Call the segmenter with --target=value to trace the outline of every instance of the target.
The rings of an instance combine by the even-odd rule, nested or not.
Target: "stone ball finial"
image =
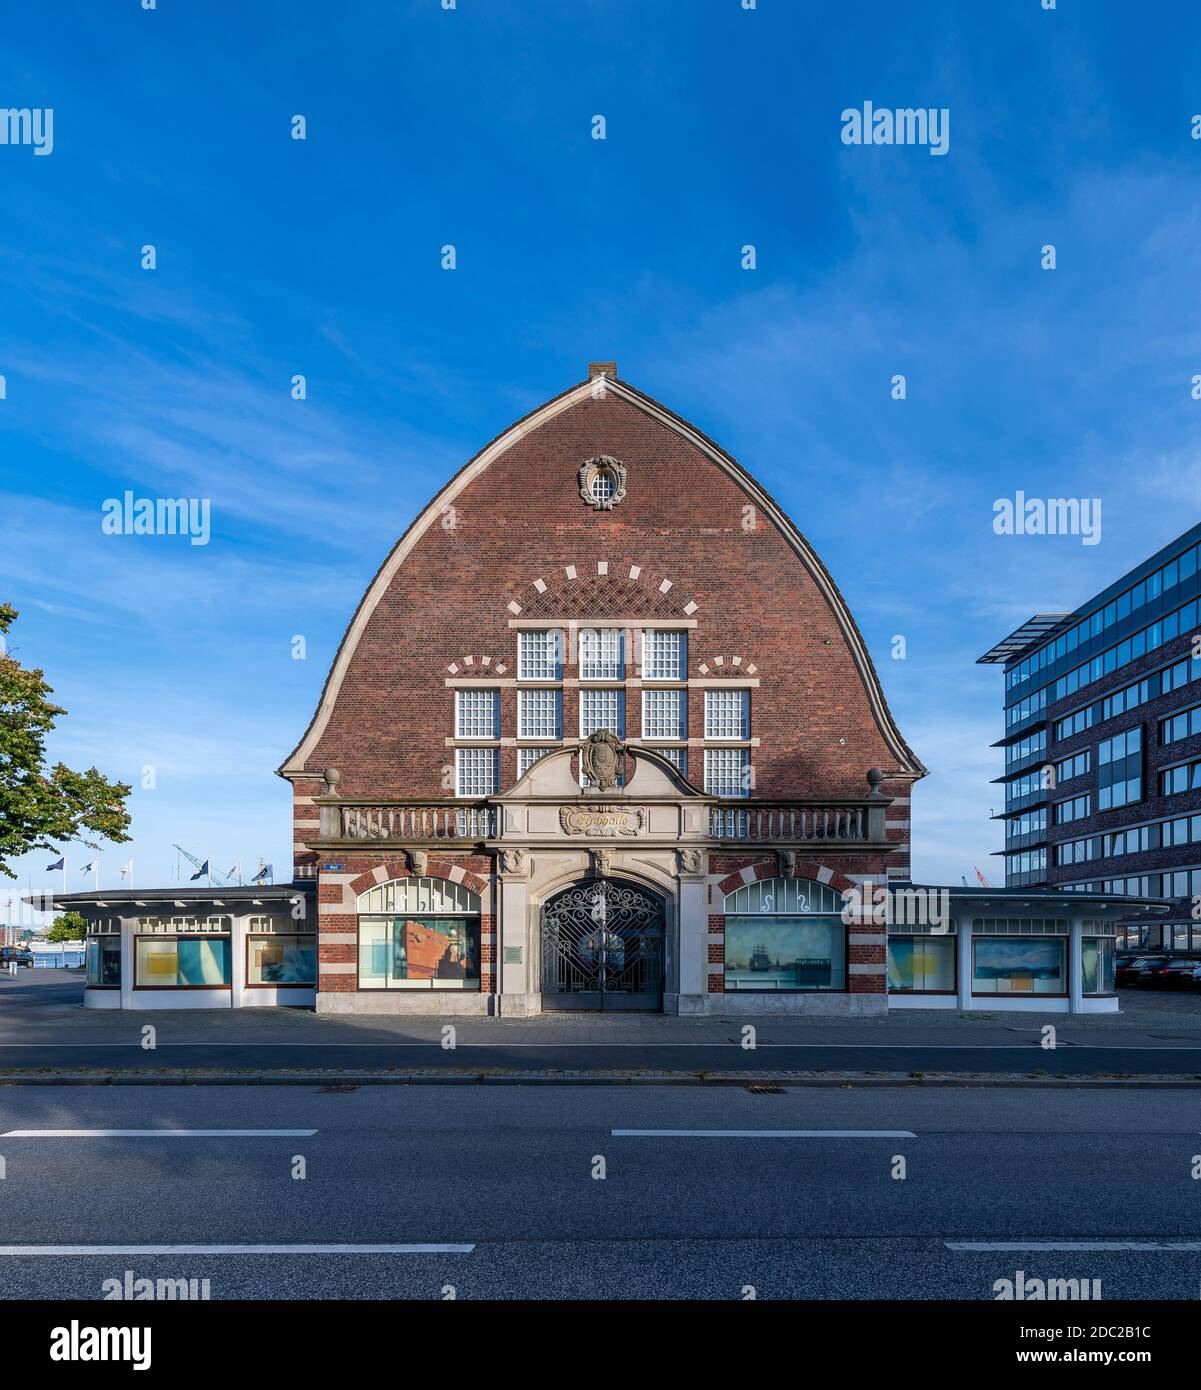
[[[341,775],[338,769],[334,767],[324,769],[323,778],[327,788],[327,794],[332,794],[340,780]]]
[[[884,778],[884,774],[882,770],[878,768],[870,768],[865,775],[872,795],[878,795],[880,786]]]

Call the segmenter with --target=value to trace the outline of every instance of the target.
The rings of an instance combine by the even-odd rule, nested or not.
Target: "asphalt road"
[[[771,1095],[665,1087],[517,1089],[368,1088],[331,1094],[315,1088],[24,1088],[0,1092],[0,1245],[0,1298],[99,1297],[104,1279],[131,1277],[209,1279],[212,1298],[519,1298],[744,1298],[859,1298],[992,1299],[994,1280],[1017,1277],[1101,1279],[1103,1298],[1195,1300],[1201,1287],[1201,1185],[1190,1173],[1201,1144],[1201,1098],[1190,1093],[977,1091],[786,1091]],[[450,1250],[329,1251],[329,1246],[464,1246]],[[151,1130],[151,1135],[104,1137],[63,1131]],[[162,1134],[165,1130],[268,1131],[254,1134]],[[52,1253],[76,1245],[117,1247],[103,1252]],[[209,1247],[143,1253],[142,1247]],[[1001,1243],[1021,1249],[961,1249]]]

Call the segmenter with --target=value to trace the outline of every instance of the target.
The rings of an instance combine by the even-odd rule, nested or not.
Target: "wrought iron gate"
[[[549,901],[543,908],[541,937],[543,1007],[549,1009],[662,1009],[664,912],[661,901],[634,886],[604,879],[572,887]]]

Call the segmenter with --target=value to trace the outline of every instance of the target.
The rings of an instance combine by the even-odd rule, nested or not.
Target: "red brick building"
[[[518,421],[468,462],[421,512],[378,571],[346,631],[310,726],[279,772],[293,784],[296,873],[317,878],[319,1010],[518,1014],[573,1007],[662,1008],[670,1012],[873,1011],[885,1009],[885,927],[845,917],[843,891],[858,883],[908,880],[910,786],[925,770],[896,727],[863,639],[836,585],[806,538],[746,471],[701,432],[597,363],[585,379]]]

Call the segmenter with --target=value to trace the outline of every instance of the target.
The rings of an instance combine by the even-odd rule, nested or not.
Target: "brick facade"
[[[321,822],[332,801],[454,805],[455,691],[472,682],[500,690],[499,793],[517,784],[518,627],[561,624],[567,633],[567,659],[561,684],[563,747],[577,742],[580,693],[572,627],[601,623],[626,630],[624,738],[642,738],[639,624],[658,622],[687,632],[688,781],[704,791],[704,693],[720,683],[749,688],[750,807],[772,801],[865,798],[867,769],[881,770],[882,840],[869,848],[842,846],[816,863],[800,851],[793,873],[837,886],[908,876],[910,787],[925,771],[896,730],[859,632],[821,561],[751,478],[701,434],[625,384],[612,379],[605,390],[573,388],[488,445],[421,513],[384,564],[351,622],[306,736],[280,772],[293,783],[295,860],[303,873],[318,877],[320,994],[355,993],[356,898],[375,883],[411,874],[407,844],[334,850]],[[501,988],[499,846],[429,848],[424,875],[461,881],[483,897],[483,993]],[[720,882],[752,863],[759,878],[781,872],[777,855],[749,849],[747,856],[708,854],[710,915],[696,992],[721,993],[723,954]],[[626,493],[611,510],[596,509],[580,497],[580,465],[601,454],[624,464]],[[848,949],[850,994],[884,990],[882,935],[878,944],[852,941]],[[536,913],[536,884],[527,911]]]

